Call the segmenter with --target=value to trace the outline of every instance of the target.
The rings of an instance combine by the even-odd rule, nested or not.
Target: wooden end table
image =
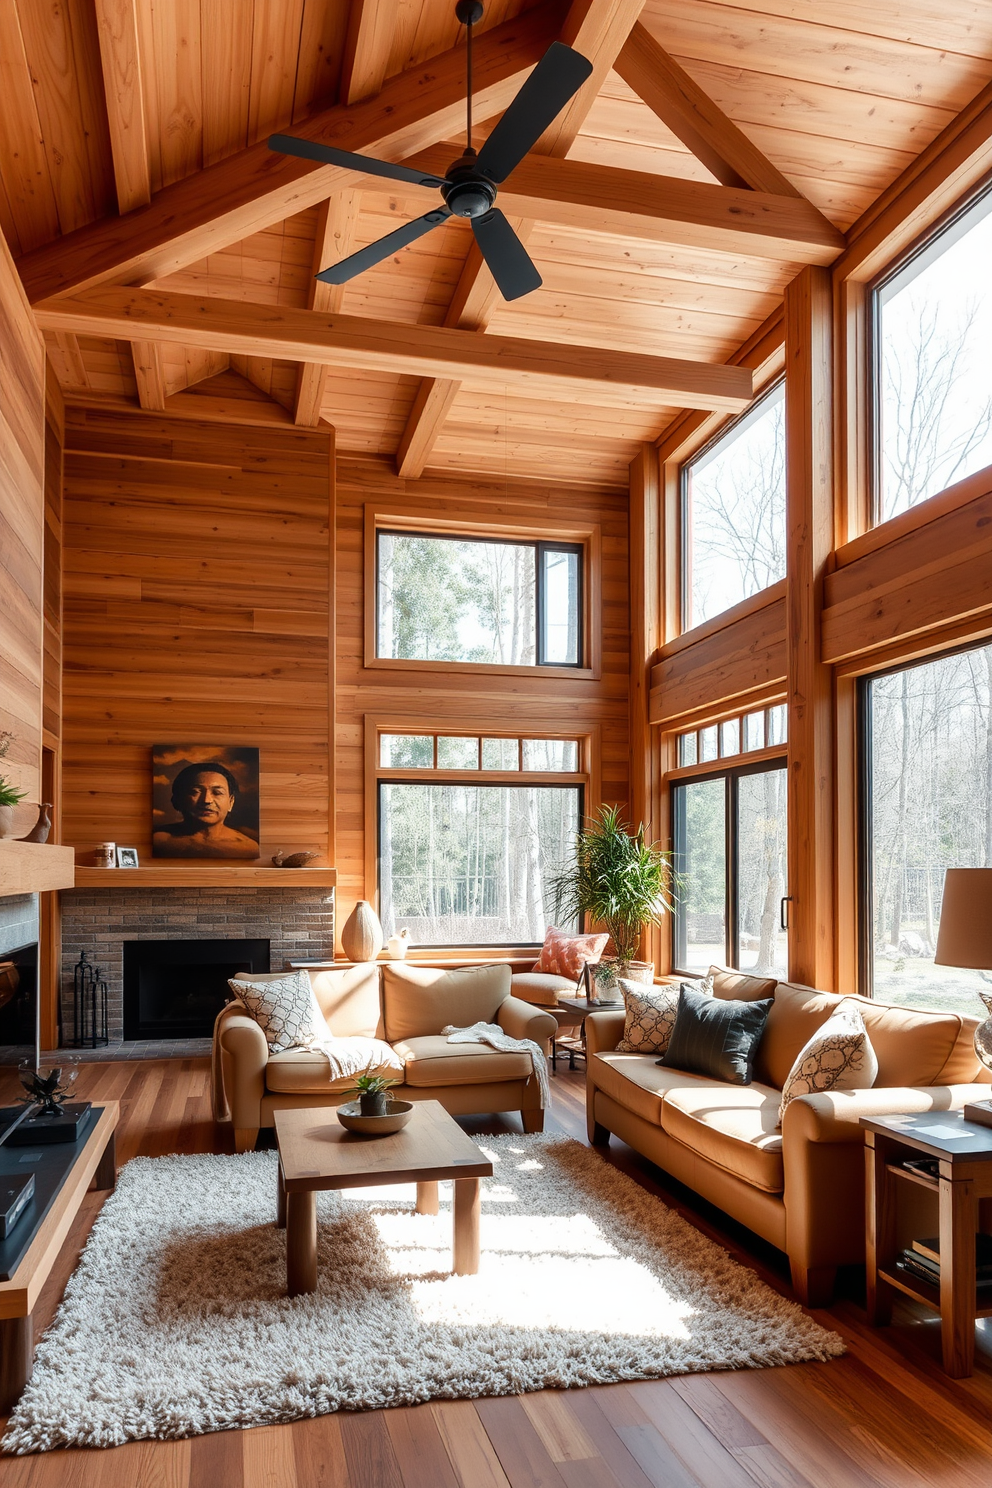
[[[979,1200],[992,1197],[992,1129],[964,1121],[961,1112],[940,1112],[861,1119],[866,1134],[867,1308],[870,1322],[878,1327],[890,1323],[894,1289],[940,1312],[944,1372],[954,1378],[968,1377],[973,1372],[975,1319],[992,1315],[992,1296],[980,1307],[976,1289],[976,1239]],[[896,1185],[901,1182],[917,1183],[938,1195],[940,1278],[939,1288],[896,1269]],[[939,1177],[933,1177],[901,1166],[911,1156],[933,1157],[939,1161]]]
[[[623,1006],[622,1002],[617,1004],[612,1008],[604,1008],[583,997],[573,997],[559,996],[555,1005],[542,1009],[550,1013],[556,1020],[560,1028],[579,1028],[579,1037],[560,1040],[564,1050],[568,1055],[570,1068],[574,1069],[574,1058],[576,1053],[585,1059],[585,1019],[589,1014],[599,1011],[614,1011],[621,1010]],[[557,1051],[556,1046],[559,1040],[557,1033],[552,1040],[552,1069],[557,1070]]]
[[[344,1130],[332,1109],[284,1109],[273,1113],[279,1158],[277,1225],[286,1229],[287,1289],[290,1297],[315,1291],[317,1283],[316,1192],[326,1190],[417,1183],[417,1213],[438,1214],[438,1181],[454,1179],[453,1226],[453,1272],[474,1275],[479,1265],[480,1178],[493,1175],[493,1165],[437,1100],[416,1101],[410,1122],[398,1133],[370,1139]]]

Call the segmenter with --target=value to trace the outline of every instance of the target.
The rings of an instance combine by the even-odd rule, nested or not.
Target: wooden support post
[[[661,528],[662,516],[660,466],[656,447],[645,443],[629,467],[629,493],[630,715],[630,814],[633,825],[644,822],[652,839],[659,836],[657,797],[660,778],[657,755],[657,737],[649,725],[650,674],[661,643]],[[658,964],[661,958],[662,926],[653,926],[645,932],[641,949],[643,958]]]
[[[821,663],[820,628],[823,578],[833,543],[832,321],[831,279],[828,270],[808,265],[786,289],[787,560],[788,576],[787,621],[789,768],[788,821],[788,869],[790,897],[789,965],[790,979],[829,990],[835,987],[834,886],[834,709],[831,671]]]

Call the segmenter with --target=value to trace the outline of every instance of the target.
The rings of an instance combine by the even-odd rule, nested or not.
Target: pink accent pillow
[[[536,972],[563,976],[578,981],[585,964],[598,962],[609,940],[609,933],[571,935],[549,926],[540,957],[534,968]]]

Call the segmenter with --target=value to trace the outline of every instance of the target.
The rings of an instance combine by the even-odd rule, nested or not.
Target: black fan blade
[[[328,284],[344,284],[362,272],[378,264],[395,252],[415,241],[453,215],[443,206],[433,210],[422,217],[408,223],[377,241],[318,273],[315,278]]]
[[[492,209],[471,222],[479,249],[504,299],[510,301],[517,299],[540,287],[543,281],[526,250],[501,210]]]
[[[445,184],[441,178],[394,163],[382,161],[356,153],[282,134],[275,134],[269,138],[268,145],[271,150],[315,161],[407,183],[429,187],[439,187]]]
[[[500,183],[508,177],[593,71],[592,64],[576,50],[554,41],[531,73],[482,148],[478,160],[479,169],[495,182]]]

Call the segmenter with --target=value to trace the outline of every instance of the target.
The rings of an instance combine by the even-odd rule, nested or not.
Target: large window
[[[784,385],[777,386],[683,469],[683,626],[686,631],[777,582],[786,574]]]
[[[933,965],[945,868],[992,866],[992,646],[985,645],[869,679],[862,684],[865,839],[866,944],[864,948],[869,989],[882,1000],[916,1006],[943,1007],[981,1016],[977,989],[992,990],[980,972]]]
[[[877,363],[876,401],[879,424],[877,443],[876,520],[884,522],[992,462],[992,279],[992,192],[956,219],[877,289],[875,297]]]
[[[555,915],[548,889],[549,877],[572,861],[582,812],[585,775],[580,772],[581,743],[576,739],[381,733],[378,742],[378,831],[379,913],[386,935],[406,927],[415,945],[539,945]]]
[[[675,969],[684,972],[703,972],[714,962],[785,979],[788,974],[787,931],[783,926],[787,878],[786,856],[786,764],[753,765],[672,784],[675,854],[682,881],[673,927]]]
[[[501,665],[578,667],[583,664],[582,625],[583,549],[580,544],[494,540],[381,530],[376,535],[376,655],[381,658]]]

